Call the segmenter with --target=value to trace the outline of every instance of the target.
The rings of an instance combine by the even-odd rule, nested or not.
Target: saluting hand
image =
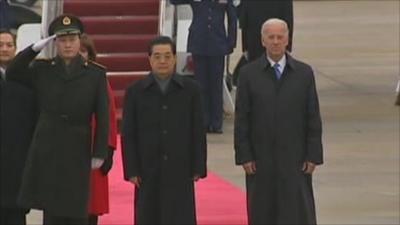
[[[56,36],[55,34],[53,35],[48,37],[40,40],[37,42],[32,46],[32,50],[36,52],[40,52],[40,51],[45,48],[44,47],[48,45],[49,42],[53,40]]]
[[[242,165],[247,175],[254,175],[256,172],[256,162],[254,161],[249,161],[251,162],[247,162]]]

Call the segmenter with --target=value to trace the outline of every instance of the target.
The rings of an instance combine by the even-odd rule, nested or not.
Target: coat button
[[[165,136],[168,132],[167,130],[163,130],[162,132]]]
[[[168,106],[167,105],[163,105],[162,108],[163,110],[167,110],[168,108]]]
[[[168,160],[168,156],[167,155],[163,155],[163,160],[166,161]]]
[[[208,20],[212,20],[212,17],[210,16],[209,15]]]
[[[208,25],[208,28],[211,29],[211,25]]]

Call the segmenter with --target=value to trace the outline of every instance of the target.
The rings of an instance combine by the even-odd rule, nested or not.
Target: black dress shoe
[[[207,133],[213,133],[213,129],[210,125],[207,129]]]
[[[223,133],[222,129],[217,129],[210,126],[207,131],[208,133],[221,134]]]
[[[221,129],[215,129],[214,128],[213,133],[220,134],[224,133],[223,132],[223,130]]]

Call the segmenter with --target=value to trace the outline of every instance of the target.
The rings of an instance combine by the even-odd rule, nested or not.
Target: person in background
[[[151,40],[149,48],[149,59],[152,70],[146,78],[135,83],[127,89],[125,99],[122,126],[122,146],[124,175],[124,179],[135,185],[135,200],[134,204],[135,212],[134,224],[196,224],[194,182],[206,176],[206,137],[203,122],[203,117],[200,88],[196,82],[189,78],[175,73],[176,53],[174,42],[168,37],[161,36]]]
[[[13,225],[17,224],[22,225],[26,225],[26,215],[30,210],[20,206],[17,202],[17,198],[21,183],[23,171],[27,155],[36,121],[35,99],[32,91],[28,88],[18,83],[8,80],[6,76],[6,71],[9,64],[15,56],[16,50],[16,36],[8,30],[0,29],[0,208],[0,224],[5,225]]]
[[[44,224],[87,224],[90,175],[91,169],[99,169],[109,154],[108,142],[109,126],[109,106],[108,102],[106,72],[102,67],[87,61],[79,54],[80,46],[80,35],[84,30],[82,22],[76,16],[63,14],[53,20],[50,24],[48,31],[49,37],[41,40],[26,48],[18,54],[9,65],[6,72],[7,79],[13,80],[29,87],[35,92],[39,114],[37,123],[27,159],[18,200],[23,207],[44,210]],[[45,46],[54,39],[57,52],[57,56],[51,59],[33,60]],[[93,114],[96,119],[95,135],[92,139],[91,128]]]
[[[3,81],[5,81],[5,77],[6,73],[5,72],[8,65],[12,60],[15,56],[16,50],[16,36],[9,30],[4,28],[0,28],[0,34],[2,38],[1,46],[0,63],[0,74]]]
[[[173,4],[190,4],[193,14],[192,22],[190,26],[187,47],[187,51],[192,54],[194,65],[194,74],[195,78],[199,83],[202,89],[205,124],[209,133],[223,133],[223,80],[225,64],[225,56],[231,54],[236,45],[237,19],[235,7],[232,0],[169,0]],[[227,16],[228,27],[225,26],[225,16]]]
[[[237,91],[234,132],[235,163],[243,167],[246,177],[247,200],[249,224],[272,224],[276,225],[285,224],[297,225],[316,224],[316,217],[312,184],[312,175],[317,165],[323,164],[322,131],[322,125],[313,70],[309,65],[295,59],[286,52],[289,36],[289,30],[285,21],[275,18],[266,21],[261,28],[262,42],[266,52],[256,60],[246,65],[241,69]]]
[[[113,153],[117,146],[117,135],[116,112],[115,102],[111,87],[108,81],[107,83],[107,88],[109,104],[109,116],[110,120],[109,125],[108,144],[109,148],[108,155],[103,165],[98,169],[92,170],[91,175],[89,202],[89,225],[98,225],[98,216],[104,214],[109,213],[109,190],[108,179],[107,175],[112,168],[113,160]],[[93,63],[96,61],[96,55],[97,55],[94,43],[92,39],[86,34],[81,34],[81,40],[80,53],[84,59],[89,60]],[[93,116],[93,132],[95,132],[96,122]]]
[[[247,60],[252,61],[259,58],[260,56],[264,54],[265,50],[262,44],[260,32],[259,32],[263,23],[267,20],[271,18],[278,18],[284,20],[288,24],[289,32],[289,41],[287,47],[287,49],[290,53],[292,49],[293,29],[293,0],[240,0],[240,7],[239,24],[242,30],[242,35],[243,51],[246,52]]]
[[[10,27],[10,20],[9,16],[10,8],[9,4],[7,0],[0,0],[0,29],[9,29]]]

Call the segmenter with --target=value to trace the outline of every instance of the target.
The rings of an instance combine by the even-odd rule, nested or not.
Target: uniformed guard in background
[[[24,207],[44,210],[44,224],[86,224],[88,211],[89,177],[91,168],[99,168],[107,157],[108,137],[108,126],[109,122],[107,88],[105,70],[96,64],[84,60],[79,53],[80,45],[80,35],[83,31],[83,25],[77,17],[70,15],[61,15],[50,24],[48,32],[50,37],[42,40],[28,47],[17,55],[7,69],[7,78],[25,84],[35,92],[38,102],[39,116],[27,159],[19,200]],[[57,54],[55,58],[48,60],[34,60],[35,56],[54,38]],[[91,123],[92,115],[96,116],[96,129],[93,144],[91,136]]]
[[[289,42],[287,46],[287,49],[290,53],[292,49],[293,27],[293,0],[240,0],[240,7],[239,24],[242,31],[242,36],[243,50],[247,52],[248,61],[252,61],[256,59],[266,52],[262,45],[261,36],[260,32],[262,24],[267,20],[273,18],[278,18],[284,20],[288,24],[289,32]]]
[[[5,29],[9,29],[10,27],[9,15],[10,9],[9,9],[10,7],[8,1],[4,0],[0,0],[0,28]]]
[[[235,7],[232,0],[170,0],[172,4],[190,4],[192,9],[193,15],[192,22],[189,31],[187,50],[192,54],[194,65],[194,71],[195,77],[201,86],[204,100],[205,124],[209,132],[214,133],[222,133],[223,117],[223,76],[225,61],[225,56],[231,53],[236,45],[237,19]],[[227,34],[225,24],[225,15],[227,15],[228,23]]]

